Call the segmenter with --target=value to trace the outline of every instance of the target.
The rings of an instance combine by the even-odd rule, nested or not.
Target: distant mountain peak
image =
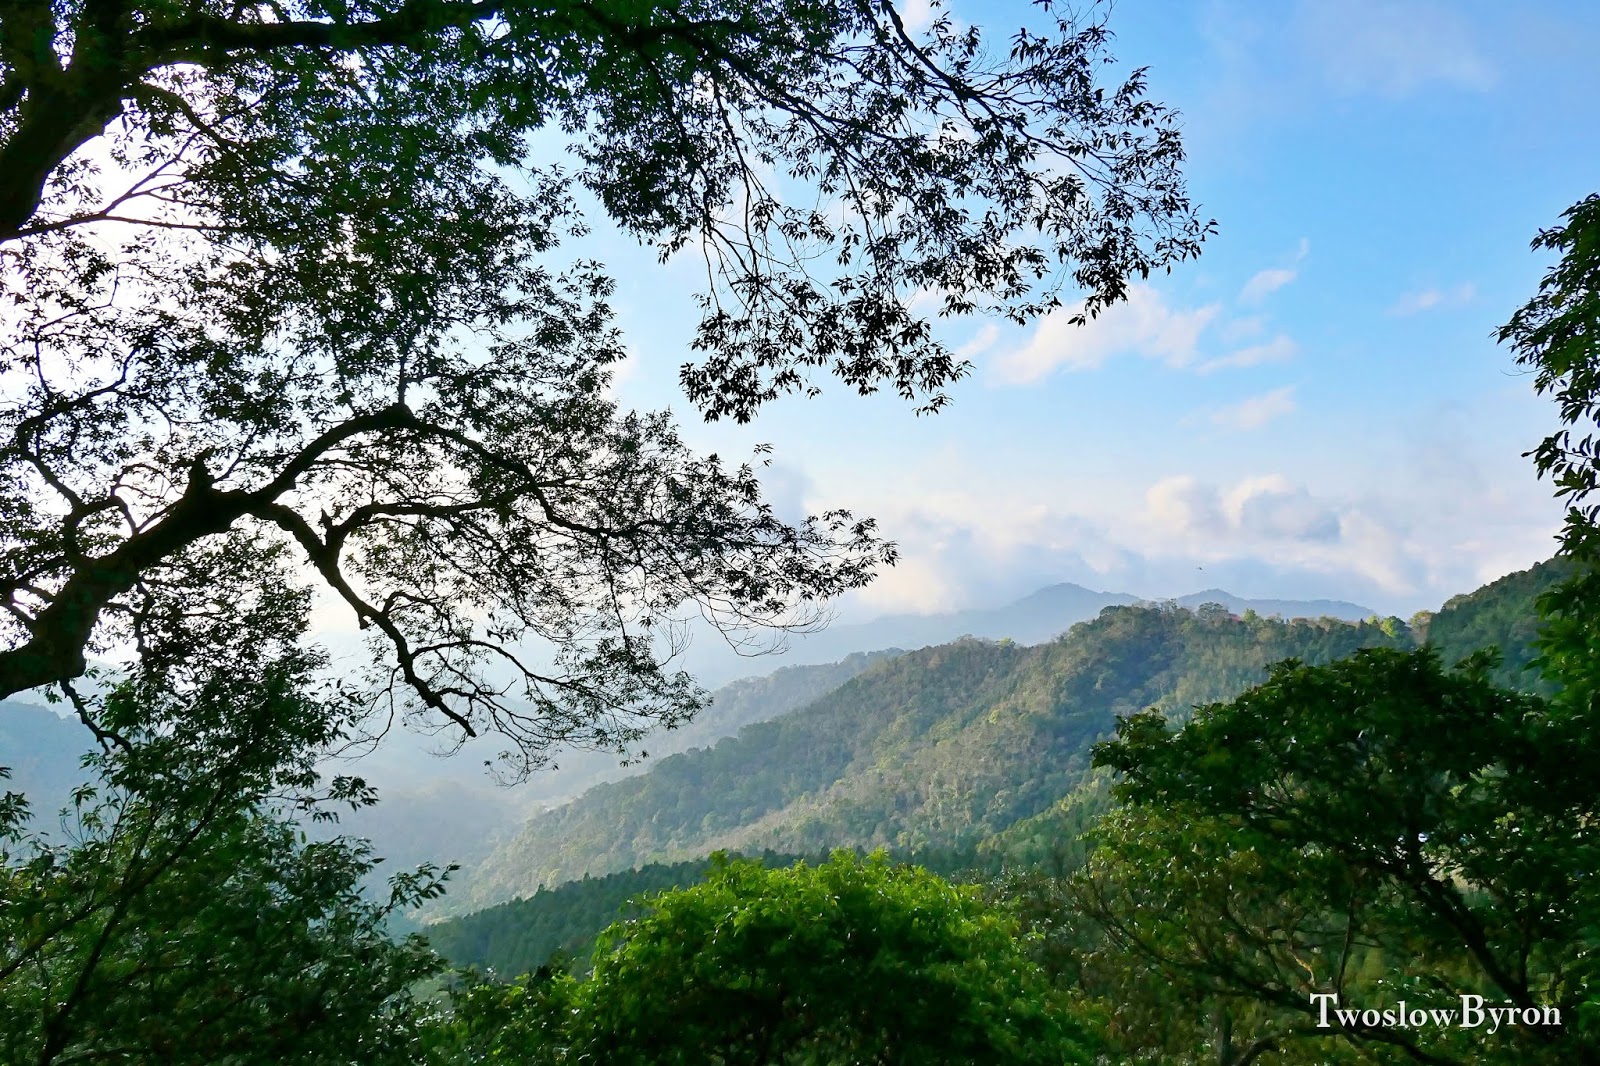
[[[1346,621],[1362,621],[1377,614],[1371,608],[1345,601],[1324,599],[1306,600],[1256,599],[1237,596],[1222,589],[1214,587],[1174,599],[1179,606],[1192,609],[1206,603],[1219,603],[1235,614],[1242,614],[1249,609],[1266,617],[1303,618],[1333,617]]]
[[[765,666],[765,673],[780,666],[839,663],[852,654],[893,648],[912,649],[952,642],[965,635],[990,640],[1009,639],[1026,646],[1050,642],[1078,623],[1094,619],[1107,607],[1171,601],[1191,610],[1207,602],[1220,603],[1235,615],[1254,610],[1258,615],[1288,618],[1329,616],[1355,622],[1371,617],[1374,611],[1360,605],[1332,600],[1249,599],[1215,588],[1172,599],[1148,599],[1122,592],[1098,591],[1073,582],[1058,582],[1040,588],[1006,605],[925,615],[893,614],[862,623],[835,625],[812,634],[791,636],[787,653],[777,662]],[[704,683],[718,685],[754,673],[749,659],[732,666],[722,659],[694,659],[692,653],[685,666]]]

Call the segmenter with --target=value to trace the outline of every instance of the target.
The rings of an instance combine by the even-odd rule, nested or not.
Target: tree
[[[1541,643],[1541,661],[1547,673],[1559,677],[1563,687],[1559,699],[1583,713],[1600,713],[1600,612],[1593,605],[1600,602],[1600,500],[1593,499],[1600,482],[1600,367],[1600,195],[1594,193],[1564,212],[1565,223],[1539,233],[1532,248],[1558,250],[1563,257],[1542,279],[1538,291],[1496,334],[1501,343],[1510,343],[1519,365],[1532,369],[1537,392],[1555,396],[1563,428],[1547,436],[1530,454],[1540,475],[1552,477],[1558,498],[1566,498],[1570,506],[1561,538],[1561,553],[1575,565],[1570,577],[1540,601],[1545,622]]]
[[[441,892],[439,872],[428,868],[392,877],[385,902],[369,902],[361,885],[376,863],[366,846],[343,839],[308,844],[286,807],[329,816],[328,802],[371,803],[370,791],[357,780],[318,781],[313,758],[347,727],[351,705],[312,680],[323,665],[301,651],[256,645],[237,648],[236,670],[218,672],[182,693],[128,682],[113,690],[95,716],[111,739],[107,750],[88,761],[101,780],[76,794],[67,845],[21,831],[27,804],[13,792],[0,801],[0,1061],[43,1065],[90,1061],[162,1062],[179,1066],[222,1063],[411,1064],[425,1015],[410,988],[443,966],[416,936],[395,942],[386,929],[391,916]]]
[[[1246,1063],[1273,1052],[1293,1061],[1327,1061],[1346,1053],[1384,1047],[1422,1063],[1600,1062],[1600,1030],[1593,1015],[1600,906],[1590,872],[1600,858],[1593,773],[1600,737],[1593,719],[1564,714],[1537,696],[1506,692],[1487,682],[1493,659],[1479,655],[1451,671],[1426,647],[1412,652],[1373,648],[1322,668],[1281,663],[1266,684],[1229,703],[1206,706],[1176,732],[1154,711],[1127,718],[1095,761],[1124,775],[1115,790],[1124,807],[1105,821],[1074,896],[1105,937],[1097,959],[1084,965],[1110,1001],[1155,1008],[1118,1014],[1135,1046],[1148,1041],[1191,1062]],[[1319,994],[1357,1011],[1436,1007],[1459,1012],[1463,995],[1518,1009],[1518,1023],[1498,1029],[1412,1024],[1374,1015],[1322,1025]],[[1548,1020],[1553,1009],[1562,1024],[1523,1024],[1524,1011]]]
[[[982,903],[973,889],[957,888],[918,868],[892,866],[882,853],[864,860],[842,850],[822,865],[769,870],[754,861],[715,859],[706,883],[648,898],[642,918],[612,926],[600,939],[591,976],[582,982],[545,975],[508,987],[485,986],[468,994],[458,1030],[479,1055],[557,1062],[556,1049],[565,1046],[572,1062],[745,1064],[865,1062],[892,1063],[1052,1063],[1088,1061],[1078,1028],[1024,954],[1008,921]]]
[[[279,4],[13,1],[0,8],[0,389],[0,586],[5,605],[0,694],[75,678],[90,652],[121,641],[169,657],[263,583],[311,573],[372,635],[377,684],[396,708],[513,738],[522,770],[552,741],[623,747],[649,722],[679,720],[698,706],[698,691],[668,667],[674,622],[698,609],[736,639],[813,618],[816,602],[863,583],[894,555],[869,523],[835,512],[791,528],[762,503],[754,470],[690,453],[666,416],[619,413],[605,396],[608,368],[625,352],[606,305],[611,284],[594,262],[561,263],[561,240],[587,225],[574,189],[592,193],[602,216],[662,252],[704,257],[709,282],[683,388],[706,417],[748,419],[765,403],[831,374],[864,394],[885,386],[931,411],[966,369],[913,309],[913,296],[933,293],[941,315],[986,312],[1025,321],[1053,308],[1067,285],[1083,292],[1082,319],[1124,296],[1129,281],[1193,255],[1208,232],[1183,192],[1176,115],[1145,97],[1142,71],[1105,86],[1106,26],[1051,13],[1047,32],[1020,31],[1000,51],[941,13],[919,36],[887,0],[549,4],[514,0],[294,0]],[[534,638],[561,650],[550,667],[527,649]]]

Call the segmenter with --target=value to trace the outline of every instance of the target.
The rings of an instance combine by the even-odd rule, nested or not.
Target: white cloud
[[[934,5],[928,0],[907,0],[897,8],[907,30],[913,34],[929,28],[934,19]]]
[[[1237,302],[1247,306],[1260,304],[1267,296],[1294,281],[1298,275],[1296,267],[1292,265],[1288,267],[1267,268],[1259,271],[1247,281],[1238,294]],[[1292,263],[1297,265],[1309,255],[1309,240],[1303,236],[1298,243]]]
[[[1340,516],[1333,507],[1315,500],[1307,489],[1293,484],[1280,473],[1246,478],[1223,492],[1186,474],[1159,479],[1146,493],[1146,516],[1152,523],[1188,539],[1190,548],[1198,542],[1219,545],[1261,544],[1287,542],[1332,542],[1340,537]]]
[[[1041,318],[1024,344],[991,358],[991,379],[1002,384],[1032,384],[1059,370],[1096,370],[1115,357],[1131,354],[1159,360],[1175,370],[1188,368],[1204,375],[1224,368],[1242,368],[1292,358],[1298,348],[1286,334],[1218,356],[1201,358],[1208,332],[1227,345],[1265,334],[1268,320],[1262,314],[1223,316],[1223,305],[1215,302],[1192,308],[1174,307],[1162,293],[1146,284],[1132,284],[1125,299],[1079,326],[1070,321],[1082,313],[1083,304],[1059,308]],[[1237,302],[1245,305],[1260,304],[1268,294],[1292,282],[1299,275],[1296,266],[1261,269],[1241,287]],[[988,325],[956,352],[965,359],[992,348],[1000,331]],[[918,292],[911,302],[913,310],[931,311],[938,293]],[[1292,261],[1297,264],[1308,255],[1309,241],[1301,237]]]
[[[1226,343],[1235,343],[1257,337],[1265,332],[1267,323],[1266,316],[1257,314],[1232,318],[1221,324],[1218,330],[1219,338]]]
[[[1341,520],[1333,510],[1315,501],[1306,490],[1284,484],[1243,497],[1239,505],[1237,524],[1241,532],[1258,539],[1274,541],[1325,542],[1338,541],[1341,536]]]
[[[919,552],[903,554],[893,567],[881,570],[871,584],[857,594],[857,600],[870,613],[903,613],[930,614],[967,607],[965,590],[956,585],[943,563],[943,553],[931,545]]]
[[[1266,296],[1292,282],[1297,276],[1297,270],[1288,268],[1269,268],[1260,271],[1251,277],[1242,288],[1237,299],[1240,303],[1248,305],[1260,304]]]
[[[866,588],[852,596],[855,617],[897,612],[928,613],[1004,603],[1025,595],[1051,582],[1065,579],[1096,583],[1093,575],[1127,569],[1132,554],[1112,544],[1099,522],[1013,497],[986,496],[981,503],[971,494],[920,497],[910,509],[877,514],[886,530],[892,528],[902,559]]]
[[[1295,355],[1297,347],[1293,340],[1286,335],[1280,334],[1268,342],[1243,348],[1226,355],[1204,361],[1195,367],[1196,373],[1204,375],[1223,369],[1244,368],[1274,362],[1286,361]]]
[[[1222,310],[1217,303],[1193,309],[1170,308],[1162,295],[1148,285],[1135,285],[1129,287],[1128,298],[1079,327],[1069,321],[1082,307],[1056,309],[1039,321],[1029,341],[1021,348],[996,358],[992,367],[999,380],[1012,384],[1026,384],[1042,379],[1059,368],[1078,370],[1098,368],[1115,355],[1132,354],[1159,359],[1176,368],[1193,363],[1201,334]]]
[[[1495,71],[1472,38],[1457,6],[1426,0],[1302,0],[1299,21],[1305,47],[1335,90],[1352,95],[1374,92],[1398,98],[1430,84],[1480,91],[1490,88],[1496,80]]]
[[[1470,304],[1476,294],[1476,287],[1471,283],[1463,283],[1449,288],[1431,287],[1402,295],[1387,311],[1392,316],[1407,316],[1425,311],[1457,308]]]
[[[955,350],[954,354],[956,358],[963,360],[969,360],[989,350],[999,337],[999,329],[995,323],[986,323],[981,330],[965,343]]]
[[[1297,408],[1294,396],[1294,386],[1286,386],[1267,393],[1250,397],[1238,403],[1210,413],[1209,421],[1230,431],[1246,431],[1259,428],[1276,418],[1293,413]]]
[[[1220,510],[1235,528],[1241,524],[1245,507],[1250,500],[1266,494],[1282,494],[1294,491],[1293,485],[1281,473],[1244,478],[1228,490],[1220,494]]]
[[[1202,560],[1215,571],[1217,563],[1227,563],[1233,570],[1270,567],[1281,571],[1341,575],[1347,589],[1339,598],[1358,599],[1360,586],[1403,595],[1415,590],[1421,547],[1408,545],[1403,535],[1354,506],[1329,503],[1279,473],[1244,478],[1221,490],[1187,475],[1170,476],[1155,483],[1146,494],[1146,511],[1141,517],[1147,533],[1139,542],[1145,559],[1176,557]]]
[[[1069,481],[1029,487],[936,478],[874,508],[883,528],[902,547],[902,562],[867,589],[848,597],[849,614],[857,620],[886,613],[939,611],[1005,604],[1053,582],[1070,581],[1093,588],[1156,597],[1179,596],[1210,585],[1249,597],[1346,599],[1402,617],[1546,556],[1559,515],[1480,493],[1462,493],[1442,504],[1414,482],[1429,473],[1413,469],[1401,453],[1391,471],[1401,484],[1350,485],[1351,496],[1324,493],[1284,472],[1259,473],[1212,483],[1183,472],[1140,483]]]
[[[1408,551],[1404,540],[1398,533],[1358,510],[1340,516],[1340,539],[1349,549],[1345,556],[1347,565],[1382,588],[1400,593],[1411,593],[1416,588],[1416,576],[1422,569],[1421,561]]]
[[[1148,514],[1154,521],[1175,532],[1208,533],[1218,531],[1224,527],[1215,491],[1189,475],[1179,475],[1158,480],[1146,491],[1145,500]]]
[[[782,461],[770,461],[761,471],[759,475],[765,501],[770,505],[778,518],[792,525],[799,525],[811,514],[807,501],[815,492],[814,482],[803,469]]]

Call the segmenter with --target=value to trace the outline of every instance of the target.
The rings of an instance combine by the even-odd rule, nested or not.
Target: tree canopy
[[[303,651],[264,641],[238,648],[232,671],[218,671],[182,690],[127,682],[113,689],[97,712],[108,747],[86,764],[98,778],[78,791],[63,823],[67,838],[23,829],[27,803],[15,792],[0,797],[0,1059],[8,1063],[159,1062],[176,1066],[224,1063],[410,1064],[424,1013],[411,994],[416,982],[441,970],[443,964],[418,939],[394,940],[388,919],[441,891],[439,870],[398,872],[379,903],[364,895],[361,884],[378,862],[364,844],[342,839],[308,843],[289,812],[332,815],[337,803],[370,804],[372,794],[358,779],[319,780],[313,756],[350,726],[353,706],[315,679],[323,664]]]
[[[1556,399],[1561,427],[1544,438],[1530,453],[1541,476],[1549,476],[1569,508],[1562,536],[1562,553],[1575,568],[1569,578],[1542,601],[1544,619],[1543,660],[1563,681],[1562,701],[1593,714],[1600,695],[1600,613],[1593,605],[1600,602],[1600,500],[1594,496],[1600,487],[1600,314],[1600,194],[1592,194],[1564,212],[1563,223],[1540,232],[1532,243],[1535,250],[1558,250],[1562,256],[1541,281],[1538,292],[1496,333],[1501,342],[1510,344],[1519,364],[1533,372],[1535,389]]]
[[[592,975],[583,981],[545,976],[511,986],[486,986],[467,995],[458,1030],[463,1050],[526,1061],[748,1064],[866,1062],[895,1063],[1052,1063],[1088,1061],[1085,1037],[1016,942],[1010,922],[982,902],[974,889],[953,887],[923,870],[894,866],[881,854],[865,860],[840,851],[821,865],[768,869],[753,861],[714,858],[706,883],[649,897],[638,920],[617,924],[601,935]]]
[[[1386,1045],[1422,1063],[1597,1061],[1595,939],[1596,792],[1591,773],[1600,740],[1593,719],[1564,715],[1539,697],[1498,690],[1486,678],[1492,659],[1479,655],[1451,672],[1429,648],[1408,652],[1374,648],[1324,667],[1282,663],[1267,683],[1232,702],[1205,707],[1176,732],[1154,711],[1127,718],[1095,759],[1123,775],[1114,791],[1125,806],[1103,822],[1075,896],[1106,936],[1098,962],[1112,997],[1148,1008],[1177,996],[1201,1031],[1174,1025],[1168,1012],[1129,1010],[1121,1022],[1141,1040],[1210,1047],[1215,1062],[1235,1063],[1287,1048],[1287,1061],[1326,1061],[1339,1050]],[[1540,1014],[1553,1007],[1563,1023],[1487,1028],[1394,1023],[1396,1004],[1457,1010],[1463,995]],[[1345,1008],[1391,1010],[1387,1020],[1322,1025],[1317,995],[1335,996]]]
[[[942,15],[916,34],[888,0],[558,4],[453,0],[255,5],[16,1],[0,7],[0,437],[2,694],[77,677],[88,653],[120,643],[171,656],[254,588],[311,572],[372,637],[378,690],[432,720],[509,734],[523,770],[554,740],[618,748],[650,722],[682,719],[700,698],[688,679],[669,670],[673,623],[699,610],[738,639],[760,628],[804,623],[820,600],[861,584],[894,555],[869,523],[839,512],[789,526],[761,500],[755,469],[691,453],[665,416],[619,412],[606,396],[609,369],[623,354],[600,264],[563,258],[561,241],[593,224],[615,225],[671,255],[703,257],[707,282],[682,386],[705,417],[748,419],[766,402],[833,376],[862,393],[886,387],[933,411],[965,369],[912,304],[931,293],[939,314],[988,313],[1026,321],[1079,294],[1089,316],[1123,296],[1128,282],[1194,254],[1208,231],[1184,192],[1176,114],[1147,98],[1141,70],[1107,83],[1105,23],[1040,7],[1043,26],[999,41]],[[561,650],[551,666],[527,653],[534,637]]]

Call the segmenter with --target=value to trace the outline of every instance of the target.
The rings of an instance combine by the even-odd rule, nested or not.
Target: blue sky
[[[1119,61],[1148,68],[1151,96],[1183,112],[1190,190],[1219,228],[1200,258],[1134,291],[1131,301],[1079,330],[1056,318],[1017,330],[978,321],[950,323],[947,336],[970,352],[977,368],[942,415],[919,418],[894,398],[857,399],[845,390],[773,404],[751,427],[705,426],[685,411],[685,437],[731,458],[762,441],[777,448],[767,487],[787,514],[840,506],[876,516],[905,553],[901,565],[839,608],[843,617],[997,604],[1055,580],[1158,597],[1219,585],[1246,596],[1346,598],[1404,616],[1550,555],[1562,512],[1521,455],[1554,425],[1554,411],[1489,336],[1532,292],[1549,261],[1527,249],[1534,234],[1599,184],[1600,4],[1322,0],[1302,3],[1122,1],[1109,14]],[[620,280],[616,306],[634,351],[616,389],[629,406],[685,408],[675,384],[692,326],[693,273],[616,243],[604,253]],[[955,2],[952,14],[1005,35],[1029,5]]]

